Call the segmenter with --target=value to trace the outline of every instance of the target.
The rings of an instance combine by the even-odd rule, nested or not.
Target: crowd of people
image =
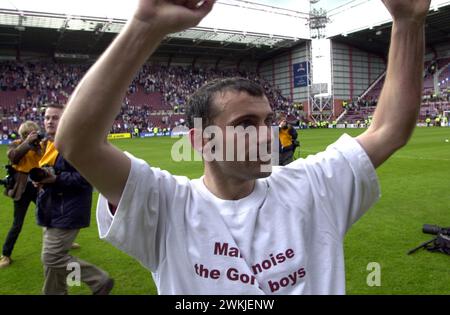
[[[211,69],[175,66],[169,66],[145,64],[139,71],[130,85],[123,102],[121,111],[111,129],[113,133],[129,132],[134,133],[136,128],[141,132],[151,132],[155,128],[170,129],[185,121],[185,108],[188,97],[205,83],[217,78],[230,77],[245,77],[260,84],[264,89],[270,103],[275,111],[288,117],[289,121],[299,125],[307,125],[308,119],[303,116],[303,104],[293,102],[269,82],[255,73],[233,69]],[[24,62],[6,61],[0,63],[0,136],[2,140],[10,139],[15,140],[18,136],[17,131],[20,123],[29,120],[42,123],[42,106],[47,103],[58,104],[65,104],[76,86],[91,65],[87,64],[70,64],[51,62]],[[378,102],[377,96],[370,95],[366,97],[353,100],[343,101],[342,106],[350,115],[360,112],[364,109],[371,109],[371,115]],[[447,107],[450,100],[450,93],[445,93],[438,97],[432,94],[424,94],[424,103],[438,103]],[[133,96],[138,93],[148,95],[156,93],[160,96],[154,99],[146,98],[142,101],[138,102],[132,100]],[[429,115],[436,110],[429,111]]]
[[[378,102],[378,98],[377,97],[369,96],[370,97],[366,97],[358,98],[352,101],[343,101],[342,105],[344,109],[348,110],[349,111],[359,111],[361,108],[376,107]]]
[[[343,101],[342,104],[343,109],[347,111],[346,115],[344,116],[342,120],[345,124],[350,123],[360,123],[357,121],[364,121],[370,119],[374,112],[378,102],[378,97],[367,97],[365,98],[359,98],[355,100]],[[450,93],[442,93],[441,95],[429,94],[423,95],[422,106],[419,115],[419,122],[424,122],[428,119],[433,122],[437,118],[442,116],[444,112],[450,110]]]
[[[122,109],[112,128],[111,132],[132,132],[137,128],[141,131],[153,130],[153,128],[172,128],[184,120],[185,108],[188,97],[196,90],[207,82],[217,78],[230,77],[244,77],[252,80],[262,85],[271,104],[275,110],[289,113],[294,112],[293,104],[288,98],[283,96],[280,90],[255,73],[230,69],[221,70],[174,66],[151,65],[145,64],[128,87],[127,95],[123,101]],[[19,62],[7,61],[0,63],[0,96],[0,113],[2,117],[0,131],[3,138],[17,138],[17,130],[21,122],[28,120],[42,122],[42,105],[47,103],[60,104],[65,104],[78,83],[89,68],[91,64],[69,64],[50,62]],[[150,102],[133,103],[132,96],[137,93],[149,95],[155,93],[159,93],[161,97],[155,104]]]
[[[232,70],[228,69],[222,70],[215,69],[189,68],[179,66],[175,67],[169,67],[158,65],[144,65],[140,70],[128,89],[128,97],[141,90],[148,94],[157,92],[161,93],[163,106],[157,110],[150,104],[131,104],[130,100],[127,96],[123,103],[121,111],[113,127],[113,132],[123,132],[128,130],[132,125],[142,131],[151,130],[155,127],[164,128],[172,128],[178,125],[180,122],[185,120],[183,116],[185,113],[187,101],[190,95],[207,82],[211,81],[218,78],[231,77],[244,77],[256,82],[262,86],[273,108],[278,111],[284,111],[289,113],[294,111],[294,104],[286,97],[284,97],[279,89],[275,88],[267,81],[255,74],[244,71]]]

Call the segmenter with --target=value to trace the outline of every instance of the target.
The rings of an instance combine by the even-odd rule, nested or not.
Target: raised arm
[[[393,23],[386,78],[374,116],[372,124],[367,131],[356,138],[367,152],[375,167],[379,166],[397,150],[406,144],[410,137],[416,124],[421,102],[423,83],[424,43],[424,29],[425,21],[429,8],[430,0],[384,0],[383,2],[393,17]]]
[[[138,6],[133,17],[127,23],[123,30],[100,58],[91,68],[81,81],[74,92],[63,115],[56,135],[55,144],[59,152],[95,187],[114,205],[118,204],[130,170],[131,164],[127,156],[122,152],[107,142],[106,138],[117,114],[120,110],[121,104],[127,88],[138,70],[154,51],[161,41],[167,34],[179,31],[197,25],[209,12],[213,8],[214,0],[201,1],[197,0],[139,0]]]

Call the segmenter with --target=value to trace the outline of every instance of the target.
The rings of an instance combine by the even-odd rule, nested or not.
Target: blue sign
[[[141,138],[154,137],[154,133],[144,132],[145,133],[140,133],[140,136]]]
[[[293,65],[294,75],[294,77],[299,76],[307,76],[309,73],[309,62],[305,61],[306,62],[297,63]]]
[[[310,69],[310,63],[306,61],[299,63],[293,64],[293,73],[294,87],[296,88],[309,86],[311,83],[309,79]]]
[[[171,132],[159,132],[156,134],[155,134],[152,132],[144,132],[140,133],[140,135],[141,138],[158,137],[167,136],[171,136]]]
[[[306,87],[310,85],[310,79],[309,81],[308,76],[303,76],[295,78],[294,79],[294,86],[295,88],[302,87]]]

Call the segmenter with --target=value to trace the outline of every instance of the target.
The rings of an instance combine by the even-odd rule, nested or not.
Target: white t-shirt
[[[364,150],[354,138],[344,135],[324,152],[297,160],[285,167],[274,167],[272,175],[264,179],[258,179],[254,190],[249,196],[237,201],[219,199],[206,188],[202,178],[194,180],[169,174],[129,155],[132,161],[131,171],[114,217],[110,213],[107,200],[103,196],[99,197],[97,215],[100,237],[135,258],[151,271],[159,294],[217,295],[266,294],[345,294],[345,274],[343,250],[343,239],[350,226],[366,212],[380,196],[377,176],[372,164]]]

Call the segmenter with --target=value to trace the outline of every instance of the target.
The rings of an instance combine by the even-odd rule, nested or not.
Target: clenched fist
[[[134,16],[141,21],[156,25],[167,34],[177,32],[195,26],[212,10],[215,0],[139,0],[139,4]]]

